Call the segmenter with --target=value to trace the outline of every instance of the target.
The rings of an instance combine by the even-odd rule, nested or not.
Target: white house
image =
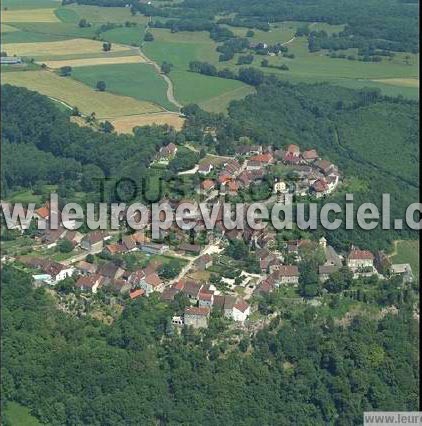
[[[360,270],[364,270],[368,269],[369,270],[374,268],[374,255],[370,251],[366,250],[361,250],[352,248],[347,258],[347,266],[354,272]]]
[[[250,314],[250,307],[248,303],[242,299],[239,299],[233,307],[232,312],[232,317],[234,321],[241,322],[243,323],[247,318]]]

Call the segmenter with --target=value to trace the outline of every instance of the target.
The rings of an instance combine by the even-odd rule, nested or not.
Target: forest
[[[414,300],[398,301],[399,313],[375,318],[364,314],[355,316],[348,326],[342,326],[329,316],[317,315],[314,307],[305,305],[296,309],[277,300],[277,294],[265,302],[269,310],[276,305],[282,314],[252,337],[235,333],[227,340],[219,339],[228,325],[218,313],[212,317],[209,328],[203,332],[195,333],[186,328],[179,336],[168,322],[175,307],[164,305],[154,298],[136,300],[126,306],[122,316],[109,327],[93,319],[69,317],[56,309],[50,297],[43,288],[33,289],[29,276],[9,266],[2,270],[2,365],[1,402],[3,410],[9,401],[16,401],[30,408],[32,414],[44,423],[67,425],[88,424],[92,425],[187,424],[221,425],[242,423],[250,425],[265,424],[359,424],[364,410],[418,410],[418,326],[412,315]],[[380,294],[391,291],[387,286],[379,288]],[[1,420],[7,425],[7,417]]]

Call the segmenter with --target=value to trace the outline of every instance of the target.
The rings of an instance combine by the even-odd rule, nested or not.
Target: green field
[[[95,34],[96,29],[95,25],[89,28],[80,28],[78,25],[70,23],[34,23],[15,23],[12,25],[22,31],[18,32],[6,33],[6,37],[3,37],[3,42],[6,43],[30,42],[45,41],[55,41],[64,39],[81,38],[93,38]],[[25,35],[21,35],[20,32],[25,33]]]
[[[135,27],[127,27],[115,28],[101,33],[101,37],[105,40],[113,43],[128,44],[126,45],[140,46],[142,42],[145,32],[145,27],[142,25],[138,25]]]
[[[116,64],[112,65],[108,65],[90,66],[75,68],[72,73],[72,77],[93,88],[98,80],[102,80],[106,82],[108,91],[119,95],[128,96],[143,101],[147,101],[155,103],[169,110],[176,111],[175,106],[168,101],[166,95],[167,85],[163,79],[159,76],[153,66],[148,64]]]
[[[3,9],[7,8],[9,10],[37,9],[40,8],[54,8],[60,6],[61,2],[58,0],[1,0],[1,8]]]
[[[174,64],[174,70],[169,74],[175,86],[175,98],[183,104],[196,103],[211,111],[224,111],[231,99],[238,99],[242,87],[245,94],[251,93],[252,89],[238,81],[216,78],[192,73],[188,71],[189,62],[196,60],[218,63],[218,53],[215,49],[216,45],[206,32],[183,32],[172,34],[168,30],[154,29],[153,33],[155,40],[149,43],[145,43],[143,50],[147,56],[159,63],[166,61]],[[233,92],[233,98],[229,95]]]
[[[41,423],[34,417],[30,413],[29,409],[15,402],[8,402],[4,412],[7,417],[8,423],[11,426],[41,426]]]
[[[403,263],[408,263],[411,265],[413,274],[417,277],[419,274],[419,253],[420,247],[419,240],[411,240],[407,241],[400,241],[396,242],[397,254],[391,257],[391,261],[398,264]]]
[[[145,25],[147,21],[146,17],[141,15],[133,16],[130,12],[130,8],[114,7],[105,7],[71,4],[57,9],[56,14],[62,21],[69,22],[78,23],[81,18],[85,19],[91,23],[119,23],[123,24],[127,21]]]

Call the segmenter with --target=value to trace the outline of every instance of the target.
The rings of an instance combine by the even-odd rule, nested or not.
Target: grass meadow
[[[167,110],[176,111],[175,106],[168,101],[166,96],[167,86],[166,82],[159,76],[153,66],[149,64],[115,64],[113,65],[106,65],[90,66],[75,68],[72,73],[72,77],[91,87],[95,85],[98,80],[102,80],[106,82],[108,91],[118,95],[129,96],[140,101],[148,101],[159,105]]]
[[[414,274],[416,278],[419,274],[420,263],[419,257],[419,253],[420,247],[419,240],[405,240],[401,241],[397,241],[395,244],[396,246],[396,254],[391,257],[391,261],[398,264],[403,263],[408,263],[411,265],[413,274]]]

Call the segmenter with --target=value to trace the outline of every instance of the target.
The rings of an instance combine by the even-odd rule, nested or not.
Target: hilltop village
[[[173,327],[207,328],[211,314],[217,312],[236,326],[250,326],[254,324],[254,314],[261,298],[276,291],[284,291],[288,296],[310,303],[319,303],[318,298],[325,293],[347,291],[352,281],[361,278],[401,276],[403,283],[410,283],[414,278],[409,264],[392,264],[383,252],[373,253],[351,245],[347,252],[338,252],[329,244],[324,236],[291,239],[291,235],[279,233],[274,229],[254,230],[247,227],[242,230],[224,228],[222,207],[218,214],[215,229],[207,230],[197,211],[192,213],[191,219],[197,223],[191,232],[182,231],[175,223],[167,230],[161,230],[159,239],[151,239],[150,222],[145,229],[134,232],[123,225],[119,231],[93,231],[85,233],[75,229],[65,229],[37,231],[30,234],[31,248],[26,252],[15,255],[5,254],[1,262],[12,263],[18,268],[31,272],[35,286],[46,286],[57,293],[60,308],[68,312],[86,316],[90,303],[95,303],[100,294],[107,295],[108,302],[123,309],[125,304],[139,298],[158,297],[162,302],[174,305]],[[341,175],[336,165],[320,157],[315,149],[300,151],[299,147],[291,144],[283,150],[265,149],[261,146],[247,145],[240,148],[237,156],[232,158],[207,157],[188,172],[201,178],[197,193],[210,204],[223,202],[245,192],[252,183],[261,183],[271,168],[278,167],[284,169],[284,175],[274,179],[271,197],[262,201],[269,204],[288,202],[288,196],[319,198],[329,196],[341,185]],[[173,143],[160,148],[154,163],[167,164],[177,153],[179,147]],[[36,218],[48,224],[52,215],[51,206],[47,203],[36,210]],[[180,200],[162,199],[159,203],[165,203],[175,211],[181,203],[189,202],[198,205],[194,197]],[[317,285],[309,276],[316,276]]]

